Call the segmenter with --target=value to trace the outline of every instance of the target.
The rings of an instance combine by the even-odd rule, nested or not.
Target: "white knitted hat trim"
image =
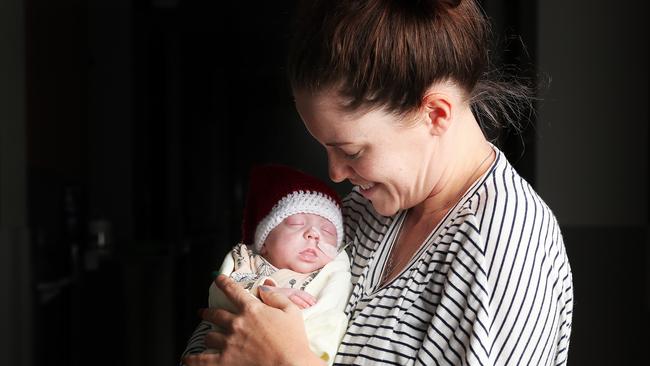
[[[339,247],[343,239],[343,227],[341,210],[334,200],[319,192],[303,191],[301,190],[290,194],[284,197],[277,203],[273,207],[268,215],[259,222],[255,231],[254,242],[254,249],[259,252],[269,233],[286,218],[297,213],[305,213],[318,215],[330,221],[336,227],[337,241],[336,246]]]

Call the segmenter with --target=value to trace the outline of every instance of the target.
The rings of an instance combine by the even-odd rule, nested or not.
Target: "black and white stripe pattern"
[[[566,364],[572,315],[572,277],[559,227],[551,211],[533,190],[513,169],[501,152],[497,151],[497,157],[491,168],[466,194],[428,238],[425,244],[397,278],[382,288],[378,288],[383,267],[405,212],[389,218],[376,213],[369,202],[356,192],[352,192],[344,201],[345,241],[354,243],[351,247],[353,291],[346,312],[351,319],[334,364],[345,365],[385,364],[390,365],[561,365]]]
[[[186,348],[181,356],[181,360],[186,356],[192,354],[196,354],[204,352],[207,348],[204,341],[206,336],[212,329],[212,323],[202,320],[198,325],[194,331],[192,335],[188,341]]]

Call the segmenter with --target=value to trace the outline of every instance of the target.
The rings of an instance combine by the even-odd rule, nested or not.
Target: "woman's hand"
[[[202,353],[198,354],[194,354],[187,356],[183,359],[183,366],[207,366],[218,365],[218,354],[210,353]]]
[[[185,365],[323,365],[323,362],[310,351],[300,310],[283,294],[271,291],[264,287],[259,290],[261,301],[250,294],[226,276],[220,275],[215,279],[215,283],[231,301],[239,313],[231,313],[223,309],[205,309],[202,313],[203,319],[213,323],[224,332],[209,332],[205,339],[206,347],[219,350],[220,354],[205,354],[188,356],[184,359]]]

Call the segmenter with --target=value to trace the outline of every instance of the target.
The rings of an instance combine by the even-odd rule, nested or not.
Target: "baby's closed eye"
[[[297,225],[295,226],[303,225],[305,224],[305,220],[303,216],[298,214],[297,215],[293,215],[288,217],[284,220],[286,224],[291,225]]]
[[[336,235],[336,230],[333,225],[326,224],[321,226],[321,230],[326,233],[330,235]]]

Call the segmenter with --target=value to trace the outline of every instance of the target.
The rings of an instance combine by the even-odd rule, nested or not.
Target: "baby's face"
[[[276,267],[282,269],[286,268],[301,273],[308,273],[320,269],[332,260],[336,255],[337,234],[335,226],[328,220],[318,215],[301,213],[290,216],[286,218],[270,232],[260,252],[268,261]]]

